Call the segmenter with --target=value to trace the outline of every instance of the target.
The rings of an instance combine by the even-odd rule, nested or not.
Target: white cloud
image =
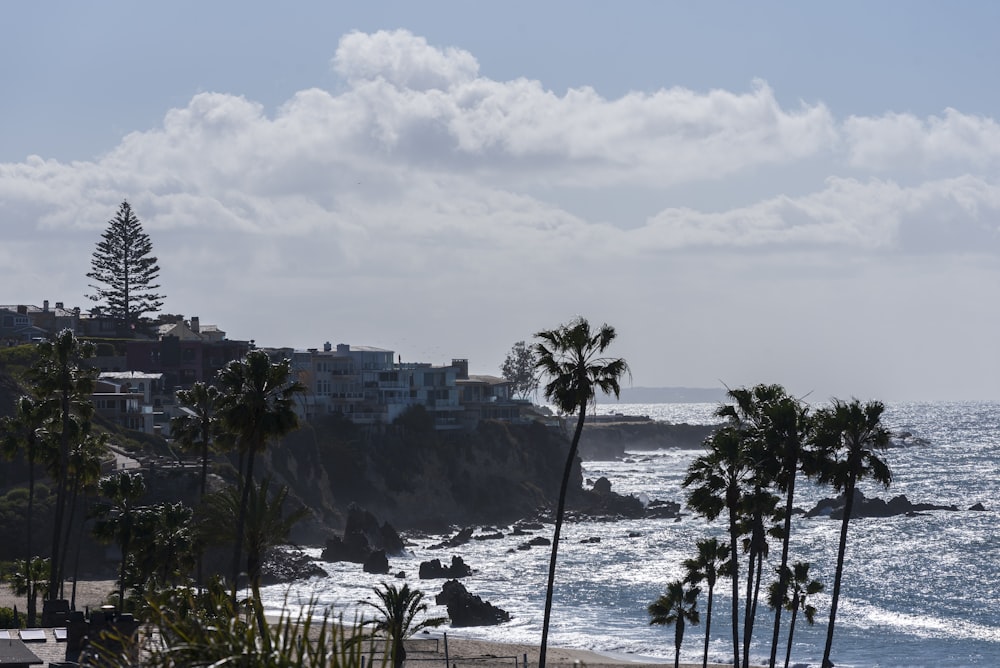
[[[200,314],[238,337],[254,337],[266,344],[314,345],[331,338],[397,348],[407,357],[440,362],[452,355],[472,357],[484,372],[491,354],[500,359],[511,343],[579,313],[615,324],[644,384],[766,381],[767,365],[809,390],[803,371],[819,367],[810,347],[822,345],[844,379],[878,363],[880,351],[914,383],[904,355],[919,354],[920,337],[896,354],[885,303],[898,320],[922,303],[908,294],[908,285],[942,286],[933,301],[983,328],[982,315],[971,316],[969,290],[995,277],[1000,196],[996,121],[952,111],[924,120],[903,114],[838,121],[823,104],[780,105],[768,84],[756,81],[748,91],[666,89],[609,99],[587,86],[557,93],[530,79],[489,80],[469,52],[432,46],[406,31],[345,35],[333,62],[346,84],[341,91],[301,90],[270,115],[261,104],[237,95],[201,92],[180,108],[166,111],[161,126],[133,132],[95,161],[67,163],[33,157],[18,164],[0,164],[0,220],[5,240],[0,265],[20,285],[42,286],[45,298],[71,303],[86,291],[83,278],[94,242],[122,198],[129,198],[155,243],[169,310]],[[878,350],[851,358],[863,335],[831,313],[852,306],[865,322],[878,324]],[[665,189],[681,200],[687,187],[715,196],[710,206],[663,200]],[[731,349],[733,322],[753,323],[738,349]],[[971,258],[979,261],[974,278],[954,276]],[[778,175],[801,171],[794,193]],[[637,193],[651,201],[638,215],[631,199]],[[578,202],[608,201],[599,215]]]
[[[929,168],[957,165],[976,170],[995,168],[1000,157],[1000,125],[992,118],[964,114],[949,107],[942,117],[931,116],[923,120],[909,113],[889,113],[877,118],[852,116],[844,122],[844,131],[851,165],[861,168],[880,171],[896,169]]]
[[[997,252],[998,227],[996,222],[1000,213],[1000,183],[969,176],[927,182],[911,187],[903,187],[891,181],[829,178],[824,189],[800,198],[781,196],[762,200],[751,205],[715,213],[708,213],[684,209],[668,209],[652,218],[646,228],[635,233],[645,248],[669,250],[687,247],[826,247],[832,250],[850,248],[862,251],[900,251],[937,252],[959,250]],[[993,242],[993,247],[983,244],[984,239]]]

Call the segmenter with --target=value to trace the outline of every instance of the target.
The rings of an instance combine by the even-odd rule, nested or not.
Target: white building
[[[297,411],[302,418],[309,419],[327,414],[339,413],[360,424],[390,424],[414,405],[421,405],[432,414],[436,428],[443,429],[460,427],[460,414],[463,408],[459,400],[459,390],[456,383],[460,369],[454,366],[435,366],[424,363],[402,363],[394,360],[394,351],[371,347],[338,344],[335,348],[328,342],[322,350],[294,351],[291,355],[293,371],[308,391],[299,397]]]

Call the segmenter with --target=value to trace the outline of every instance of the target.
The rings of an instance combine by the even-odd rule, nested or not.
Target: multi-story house
[[[112,372],[102,372],[96,381],[93,396],[95,411],[112,422],[125,428],[151,434],[159,434],[168,435],[169,429],[165,429],[161,402],[164,391],[162,373]]]
[[[243,358],[252,347],[252,342],[225,339],[225,333],[214,326],[207,326],[203,332],[198,317],[191,317],[190,323],[180,322],[161,326],[158,338],[154,340],[130,340],[126,342],[124,368],[133,371],[164,374],[164,387],[171,392],[177,389],[187,389],[197,382],[211,383],[218,372],[230,361]]]
[[[521,420],[531,402],[511,400],[509,381],[493,376],[469,376],[467,359],[453,359],[450,365],[438,366],[427,363],[402,363],[391,350],[343,344],[334,347],[328,343],[322,348],[299,351],[282,350],[273,352],[275,357],[286,356],[291,359],[297,379],[308,389],[297,401],[297,411],[302,419],[309,419],[332,413],[344,415],[359,424],[389,425],[413,406],[420,405],[431,415],[437,429],[472,429],[483,419],[514,421]]]
[[[46,338],[66,328],[78,333],[80,318],[79,308],[65,309],[63,302],[56,302],[52,309],[48,300],[44,300],[42,307],[21,304],[17,305],[0,305],[0,343],[8,345],[21,344]]]
[[[395,359],[394,351],[372,347],[338,344],[335,348],[328,342],[324,348],[290,352],[294,373],[308,390],[298,399],[297,410],[302,418],[309,419],[322,415],[335,413],[343,415],[360,424],[385,425],[390,424],[414,405],[421,405],[433,416],[436,428],[443,429],[460,427],[461,406],[456,381],[459,370],[452,366],[436,366],[426,363],[404,363]],[[290,351],[276,351],[279,355]]]

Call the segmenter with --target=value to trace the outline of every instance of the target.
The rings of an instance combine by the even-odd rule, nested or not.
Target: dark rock
[[[584,539],[579,542],[582,544],[596,544],[601,542],[601,538],[597,536],[592,536],[594,537],[589,537]]]
[[[606,495],[611,493],[612,489],[611,482],[605,477],[603,476],[593,483],[593,491],[599,494]]]
[[[483,600],[478,596],[472,594],[460,583],[456,580],[450,580],[442,585],[442,590],[435,598],[436,603],[447,607],[452,627],[488,626],[495,625],[509,621],[510,617],[509,613]]]
[[[405,551],[403,542],[393,527],[387,523],[380,524],[375,516],[352,503],[348,509],[348,515],[343,537],[335,537],[328,539],[321,558],[326,561],[346,561],[356,563],[364,563],[373,552],[381,550],[386,554],[399,555]]]
[[[635,538],[642,537],[643,534],[641,532],[633,531],[628,534],[629,539],[630,538]]]
[[[975,504],[968,509],[971,511],[984,511],[986,510],[982,503],[981,502]]]
[[[446,549],[459,547],[468,543],[473,537],[473,528],[464,528],[457,533],[452,537],[440,543],[429,546],[427,549]]]
[[[520,550],[527,550],[532,547],[543,546],[547,546],[551,545],[551,540],[548,538],[540,536],[537,536],[517,547]]]
[[[855,490],[855,494],[851,518],[886,517],[901,515],[910,515],[918,512],[939,510],[958,511],[955,505],[947,506],[923,503],[912,503],[904,494],[892,498],[887,502],[882,499],[876,498],[868,499],[860,490]],[[805,513],[804,517],[828,516],[832,519],[842,519],[845,505],[844,494],[838,497],[822,499],[812,509]]]
[[[658,500],[652,500],[646,508],[645,517],[659,519],[675,519],[679,517],[681,508],[680,504],[672,501]]]
[[[267,555],[261,569],[261,585],[267,585],[288,583],[298,580],[318,576],[323,577],[327,575],[326,571],[316,563],[316,560],[300,550],[292,549],[276,549]]]
[[[390,569],[387,556],[384,550],[375,550],[367,557],[363,563],[363,568],[364,572],[375,574],[388,574]]]
[[[472,569],[468,566],[460,556],[452,556],[452,561],[450,567],[444,567],[439,559],[435,559],[421,563],[419,569],[419,579],[442,579],[467,577],[472,575]]]
[[[406,575],[404,571],[400,571],[396,573],[394,577],[398,579],[403,579],[407,576]]]

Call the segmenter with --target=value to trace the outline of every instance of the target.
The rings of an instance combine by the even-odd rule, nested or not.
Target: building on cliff
[[[390,424],[414,406],[422,406],[431,416],[437,430],[473,428],[482,419],[519,419],[527,402],[515,402],[510,399],[510,384],[505,380],[489,376],[469,376],[467,359],[453,359],[451,364],[438,366],[428,363],[403,363],[392,350],[362,346],[326,343],[323,348],[294,351],[282,350],[274,351],[275,356],[285,355],[292,360],[293,372],[308,390],[299,398],[296,409],[301,419],[307,420],[328,414],[340,414],[361,425]]]

